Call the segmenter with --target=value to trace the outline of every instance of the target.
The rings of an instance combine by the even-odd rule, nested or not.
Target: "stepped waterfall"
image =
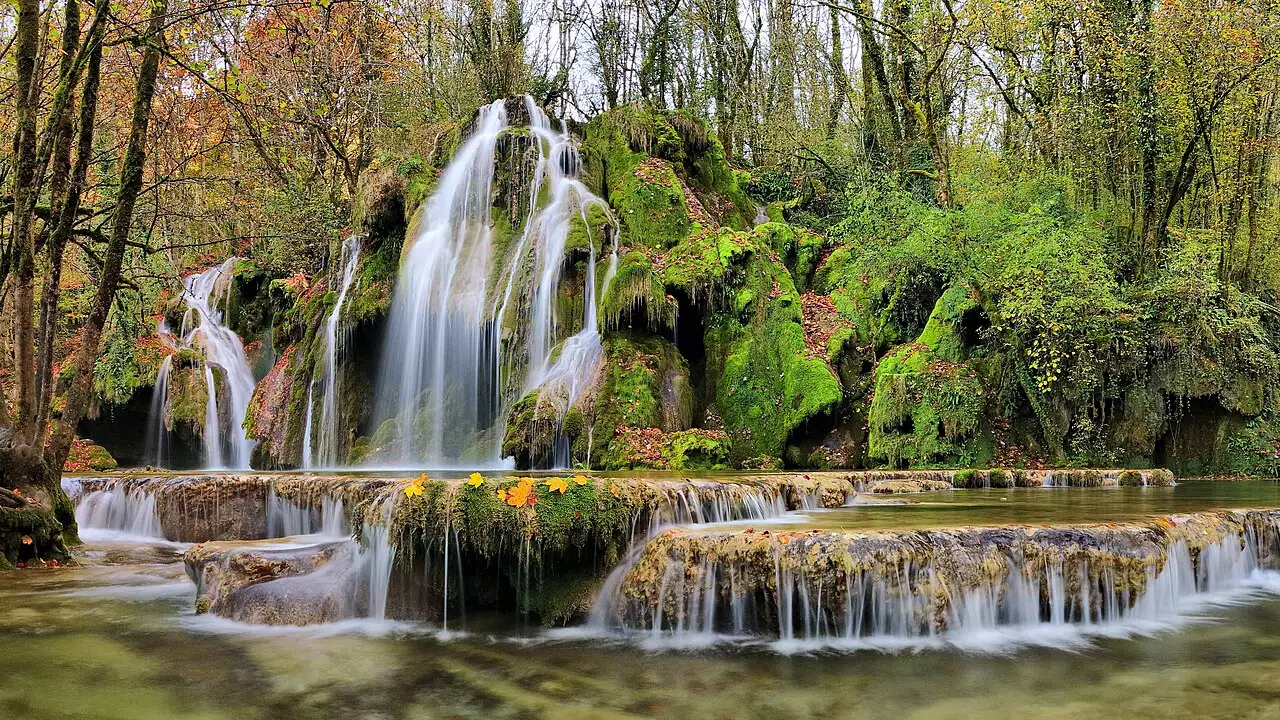
[[[535,388],[564,410],[576,402],[603,358],[596,307],[616,264],[616,246],[612,249],[608,267],[597,290],[597,247],[606,239],[593,234],[591,210],[608,217],[607,205],[576,178],[581,161],[565,127],[554,130],[548,117],[530,98],[525,98],[529,127],[511,127],[502,100],[481,109],[471,136],[458,150],[422,211],[418,230],[405,254],[395,292],[379,378],[377,420],[396,424],[396,440],[385,457],[395,464],[412,466],[499,465],[505,413],[510,401]],[[585,231],[587,246],[581,324],[574,333],[557,309],[566,261],[570,237],[578,225]],[[528,170],[527,188],[501,182]]]

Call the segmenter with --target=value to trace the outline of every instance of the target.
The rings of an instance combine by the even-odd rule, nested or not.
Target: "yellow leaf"
[[[497,491],[497,497],[500,502],[506,502],[508,493],[505,489],[501,489]]]
[[[514,507],[523,507],[527,504],[531,505],[536,503],[536,496],[533,495],[533,489],[532,484],[528,485],[521,483],[508,491],[506,499],[507,504]]]
[[[483,484],[484,480],[482,476],[478,473],[472,473],[469,479],[466,484],[472,487],[477,487]]]
[[[551,491],[558,492],[563,495],[567,491],[568,487],[567,482],[562,478],[558,477],[554,477],[546,480],[546,485]]]
[[[518,487],[528,488],[532,488],[534,485],[534,480],[530,477],[521,477],[518,482]]]
[[[421,484],[417,482],[415,482],[405,487],[404,492],[407,497],[419,496],[423,494],[423,488]]]
[[[572,479],[577,485],[581,486],[586,484],[590,481],[588,478],[582,475],[575,475]]]
[[[616,498],[621,498],[622,496],[621,490],[617,484],[611,484],[610,490],[612,495]]]

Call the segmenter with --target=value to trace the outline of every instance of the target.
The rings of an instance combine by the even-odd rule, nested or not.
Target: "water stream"
[[[359,546],[336,518],[351,517],[322,493],[275,507],[272,534],[320,532],[354,550],[291,587],[310,593],[318,582],[349,589],[348,615],[326,625],[271,627],[191,614],[192,587],[171,552],[166,561],[144,542],[156,533],[154,492],[171,481],[159,479],[109,485],[68,481],[85,528],[107,525],[139,532],[93,539],[83,567],[17,572],[0,584],[0,670],[9,680],[0,690],[5,715],[40,720],[74,714],[104,718],[269,718],[288,708],[294,716],[619,717],[1045,717],[1126,715],[1169,718],[1261,717],[1280,709],[1271,679],[1280,671],[1280,653],[1272,639],[1280,625],[1274,524],[1254,524],[1196,548],[1181,540],[1170,543],[1140,591],[1126,595],[1120,574],[1108,575],[1104,549],[1121,550],[1103,524],[1096,567],[1048,558],[1024,564],[955,598],[943,611],[950,628],[934,633],[918,620],[929,615],[928,583],[941,581],[924,563],[884,563],[881,573],[845,573],[839,614],[821,593],[831,587],[787,570],[785,560],[765,571],[777,592],[748,598],[733,587],[751,579],[732,570],[734,554],[669,567],[658,576],[664,608],[679,608],[652,624],[598,633],[591,627],[548,632],[455,603],[442,624],[398,622],[386,590],[396,574],[387,503],[370,507]],[[1270,483],[1185,483],[1175,488],[972,490],[938,493],[832,510],[774,513],[779,499],[749,491],[718,495],[696,487],[675,494],[663,514],[636,531],[640,548],[676,533],[823,532],[830,517],[851,528],[865,509],[868,532],[891,532],[894,512],[921,548],[942,547],[931,533],[959,533],[1007,505],[1032,517],[1081,522],[1103,507],[1117,523],[1157,514],[1200,512],[1214,507],[1280,506],[1280,487]],[[452,595],[464,576],[455,530],[442,551]]]

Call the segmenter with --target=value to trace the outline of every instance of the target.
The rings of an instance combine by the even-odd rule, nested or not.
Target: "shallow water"
[[[951,645],[794,653],[805,648],[737,641],[699,649],[649,648],[642,643],[591,639],[574,632],[514,631],[508,623],[471,618],[469,634],[444,637],[424,625],[358,622],[308,628],[256,628],[192,613],[194,590],[177,558],[182,546],[102,538],[81,567],[0,574],[0,718],[40,720],[70,718],[665,718],[1203,718],[1280,717],[1280,596],[1259,588],[1147,635],[1071,638],[1070,649],[1002,644],[999,652],[970,653]],[[804,513],[810,525],[873,528],[1063,522],[1110,522],[1220,507],[1280,506],[1280,485],[1269,483],[1186,483],[1172,488],[1026,489],[957,491],[870,500],[876,504]]]
[[[1236,482],[1185,481],[1173,487],[1031,488],[952,490],[894,496],[859,494],[848,507],[826,510],[809,510],[791,518],[795,526],[868,530],[949,527],[972,525],[1109,523],[1146,519],[1153,516],[1236,508],[1280,507],[1280,483],[1265,481]]]
[[[157,562],[163,550],[123,565],[25,571],[6,576],[0,590],[0,716],[16,719],[89,718],[612,718],[635,717],[724,718],[940,718],[973,717],[1081,718],[1116,716],[1135,718],[1212,718],[1273,717],[1280,709],[1280,600],[1255,598],[1252,604],[1218,609],[1207,620],[1152,637],[1101,641],[1081,651],[1033,649],[1006,656],[972,655],[949,649],[896,653],[866,651],[843,655],[783,656],[763,648],[651,654],[633,646],[543,639],[505,640],[473,635],[446,640],[410,626],[360,626],[295,630],[259,630],[190,615],[191,587],[177,564]]]

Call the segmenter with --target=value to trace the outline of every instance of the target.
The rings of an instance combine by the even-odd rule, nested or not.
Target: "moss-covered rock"
[[[92,471],[103,472],[116,469],[117,462],[107,449],[87,439],[75,439],[63,468],[64,472],[85,472]]]
[[[717,231],[692,236],[663,256],[663,280],[668,289],[700,302],[704,309],[707,398],[712,399],[733,444],[734,463],[762,455],[780,457],[794,433],[834,411],[843,396],[840,383],[823,357],[814,357],[807,347],[799,295],[788,271],[766,240],[775,229],[766,223],[749,232]]]
[[[941,295],[917,342],[898,347],[880,360],[876,368],[872,399],[869,411],[869,455],[895,466],[944,463],[959,465],[985,464],[994,456],[994,447],[988,433],[982,431],[985,397],[980,377],[965,361],[969,354],[968,344],[961,330],[965,315],[977,307],[965,286],[954,286]]]

